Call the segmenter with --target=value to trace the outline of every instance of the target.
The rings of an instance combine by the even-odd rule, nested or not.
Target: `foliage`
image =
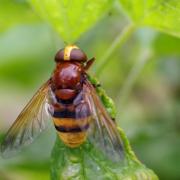
[[[176,0],[166,1],[168,0],[145,0],[147,1],[141,0],[119,0],[119,1],[122,5],[123,10],[127,13],[130,17],[138,26],[142,26],[147,25],[145,26],[150,26],[153,28],[158,29],[166,33],[174,35],[180,37],[180,22],[179,18],[180,14],[180,1]]]
[[[110,8],[113,1],[111,0],[100,0],[94,1],[78,0],[72,1],[66,0],[48,1],[30,0],[31,3],[36,9],[45,19],[45,20],[49,21],[57,31],[65,42],[69,43],[73,43],[78,39],[80,35],[86,31],[100,19],[105,12]]]
[[[73,1],[65,0],[60,1],[60,0],[48,2],[50,1],[29,0],[31,3],[42,16],[53,25],[56,30],[57,30],[65,42],[71,43],[78,39],[80,35],[86,31],[98,21],[100,17],[106,13],[112,6],[113,2],[112,0],[107,0],[87,1],[83,0],[79,1],[77,0]],[[180,23],[178,18],[180,14],[180,2],[176,0],[169,1],[163,0],[158,1],[154,0],[149,0],[145,1],[141,0],[134,1],[128,0],[129,1],[123,0],[118,0],[122,5],[124,11],[128,13],[128,14],[132,19],[136,26],[148,25],[152,27],[173,35],[180,36]]]

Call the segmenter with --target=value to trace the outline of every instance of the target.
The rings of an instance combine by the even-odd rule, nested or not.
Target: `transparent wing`
[[[114,121],[113,121],[103,105],[98,95],[97,94],[95,89],[91,83],[87,80],[84,85],[83,89],[85,101],[87,101],[89,105],[92,117],[92,121],[90,130],[89,141],[93,143],[96,147],[103,151],[106,155],[114,161],[118,161],[123,159],[124,154],[123,147],[123,143]]]
[[[46,128],[46,126],[48,118],[48,113],[46,113],[47,98],[49,89],[49,83],[50,85],[49,79],[47,82],[43,84],[30,101],[22,111],[19,115],[14,123],[7,133],[4,140],[1,145],[1,153],[3,157],[8,157],[12,155],[23,147],[33,142],[34,138],[37,137],[40,132]]]

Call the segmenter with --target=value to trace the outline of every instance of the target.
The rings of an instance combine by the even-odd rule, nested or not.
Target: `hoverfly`
[[[69,45],[58,51],[55,57],[56,67],[50,79],[41,86],[30,101],[22,111],[8,132],[1,146],[1,152],[4,157],[19,149],[29,144],[47,127],[47,122],[49,121],[48,114],[52,117],[55,128],[59,137],[68,147],[73,148],[79,147],[82,144],[87,140],[96,147],[101,149],[103,153],[111,156],[123,158],[123,144],[122,142],[114,121],[113,121],[103,105],[100,98],[96,92],[96,88],[88,79],[87,71],[94,61],[94,57],[88,61],[85,53],[75,45]]]

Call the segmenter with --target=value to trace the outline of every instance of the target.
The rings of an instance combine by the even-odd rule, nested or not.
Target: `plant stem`
[[[119,34],[115,39],[109,48],[104,55],[99,61],[99,63],[97,63],[97,65],[94,71],[94,72],[96,75],[96,77],[100,77],[99,76],[104,68],[105,68],[110,57],[116,49],[121,47],[127,40],[134,31],[135,29],[135,25],[132,23],[129,24],[129,25],[125,27],[123,31],[119,33]]]
[[[118,96],[117,97],[117,102],[121,102],[119,106],[121,110],[119,111],[122,111],[122,108],[124,103],[127,99],[133,86],[142,70],[144,67],[146,63],[150,58],[152,55],[152,53],[149,48],[144,49],[143,47],[143,51],[142,49],[136,63],[133,67],[128,75],[126,80],[125,81],[124,85],[123,85],[121,90]]]

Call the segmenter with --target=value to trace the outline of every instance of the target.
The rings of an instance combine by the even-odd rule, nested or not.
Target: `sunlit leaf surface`
[[[83,33],[93,26],[105,13],[110,8],[113,1],[111,0],[99,0],[95,1],[79,0],[73,0],[75,1],[67,0],[50,0],[52,1],[45,0],[39,1],[41,0],[30,0],[31,3],[40,15],[44,17],[46,21],[53,25],[54,29],[55,28],[62,38],[62,39],[68,43],[71,43],[77,40],[82,33]]]
[[[122,7],[128,14],[133,21],[139,25],[139,26],[144,25],[150,26],[159,30],[167,33],[173,35],[180,37],[180,1],[178,0],[128,0],[119,0],[120,4],[121,2]]]

